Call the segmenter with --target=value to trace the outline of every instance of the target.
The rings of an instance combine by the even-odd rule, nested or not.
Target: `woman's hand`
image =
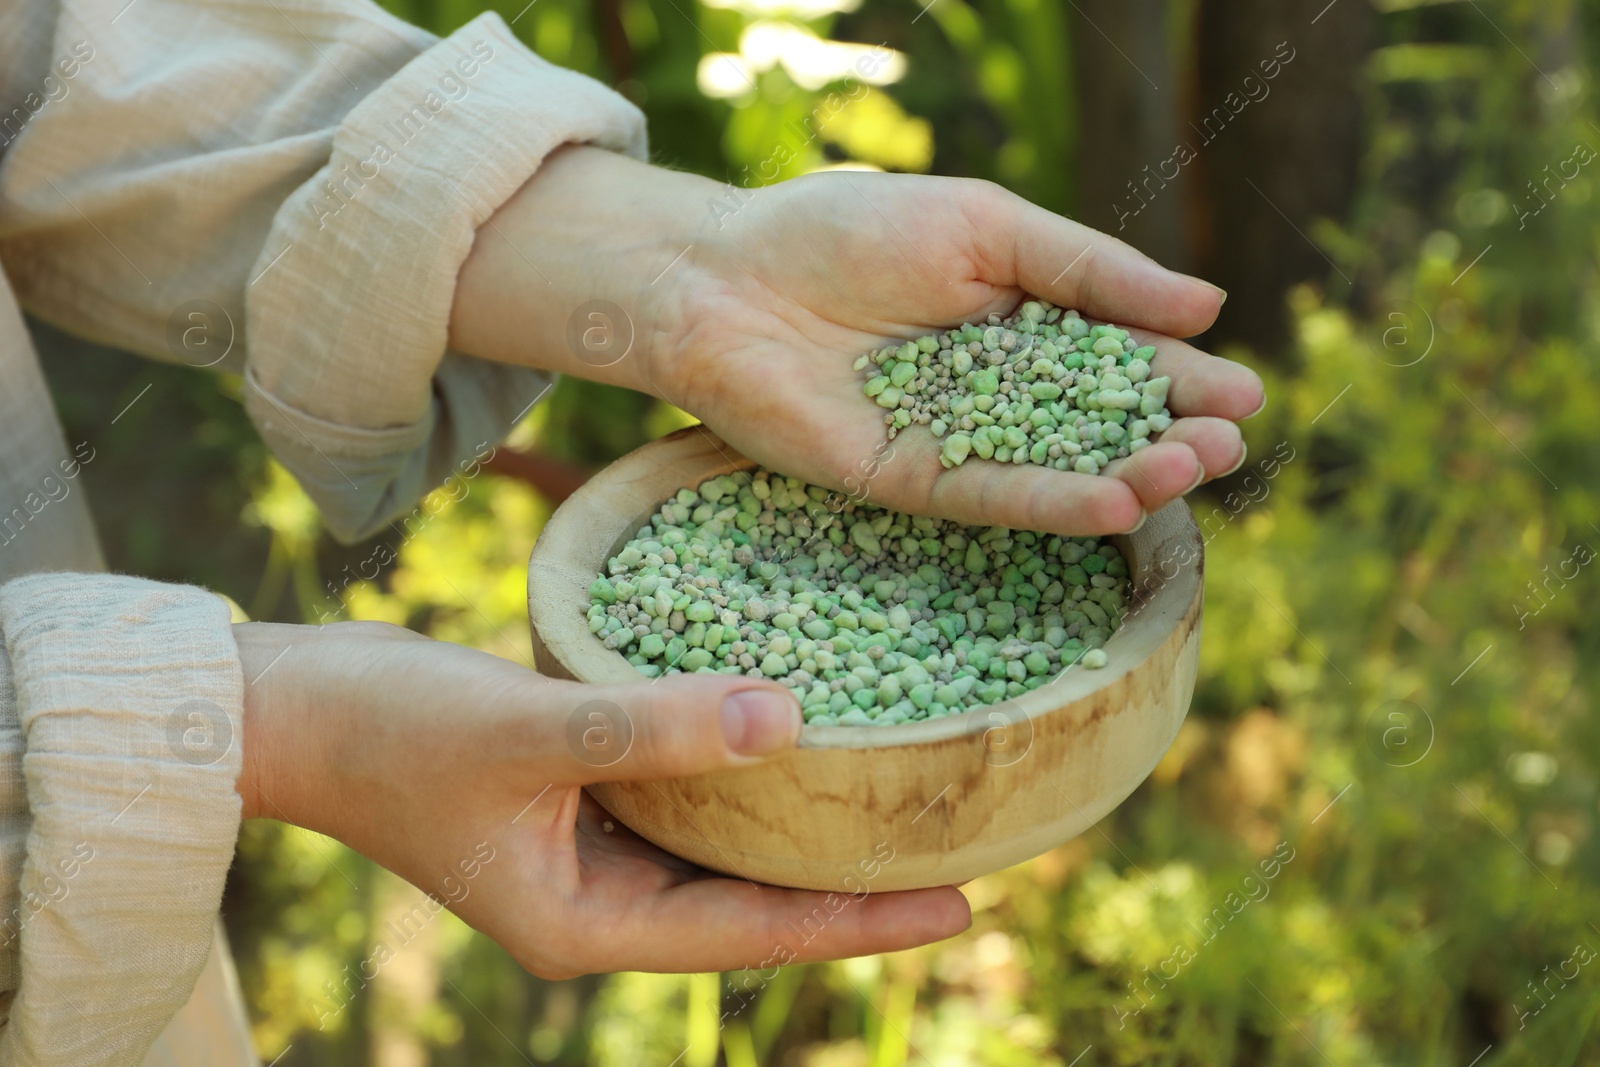
[[[1215,286],[1166,270],[1119,241],[1039,209],[988,182],[838,171],[738,192],[692,176],[663,171],[595,149],[568,149],[554,156],[481,235],[458,288],[453,344],[466,352],[573,372],[649,391],[686,409],[747,456],[783,472],[900,510],[972,522],[1076,534],[1126,531],[1172,499],[1244,462],[1244,446],[1235,422],[1259,410],[1265,399],[1256,373],[1173,340],[1209,327],[1224,298]],[[1011,310],[1026,293],[1122,325],[1158,349],[1152,373],[1173,377],[1168,404],[1178,418],[1158,443],[1094,476],[976,460],[945,471],[931,431],[914,425],[887,443],[882,410],[863,394],[854,358],[876,347]],[[616,348],[558,350],[529,341],[592,301],[617,309],[594,336],[613,343],[625,331],[632,346],[615,364]]]
[[[334,837],[410,881],[507,949],[530,972],[549,979],[619,969],[698,973],[773,965],[785,924],[809,916],[828,894],[771,887],[714,875],[661,851],[612,821],[580,788],[588,782],[685,775],[756,762],[792,748],[801,726],[798,706],[784,688],[742,677],[692,675],[610,688],[551,680],[499,658],[379,623],[343,623],[320,627],[249,623],[234,627],[245,675],[244,769],[239,784],[246,817],[275,817]],[[871,894],[846,906],[793,958],[797,961],[838,958],[906,948],[951,936],[970,925],[970,911],[957,889]]]
[[[1079,534],[1123,531],[1207,478],[1227,473],[1243,461],[1244,445],[1234,420],[1253,414],[1264,400],[1259,377],[1240,365],[1206,355],[1171,337],[1198,334],[1214,320],[1224,296],[1216,287],[1166,270],[1120,242],[1072,223],[984,182],[834,171],[757,190],[750,203],[678,265],[683,327],[654,365],[660,393],[694,414],[740,451],[783,472],[897,509],[975,523]],[[1179,417],[1158,443],[1110,467],[1105,477],[977,460],[946,471],[939,462],[939,442],[925,426],[901,431],[887,449],[883,411],[862,394],[863,375],[851,366],[858,353],[1014,308],[1026,293],[1138,330],[1141,342],[1157,345],[1152,374],[1173,376],[1169,404]]]

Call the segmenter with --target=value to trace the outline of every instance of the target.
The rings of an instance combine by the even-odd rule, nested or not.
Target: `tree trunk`
[[[1078,107],[1078,221],[1121,238],[1170,268],[1187,271],[1191,258],[1183,230],[1184,174],[1169,182],[1156,175],[1157,165],[1171,155],[1178,140],[1184,93],[1172,61],[1172,48],[1168,38],[1167,0],[1075,0],[1076,15],[1071,28]]]
[[[1310,238],[1316,219],[1345,219],[1355,189],[1361,146],[1362,106],[1360,72],[1375,37],[1375,15],[1365,0],[1199,0],[1196,94],[1186,134],[1195,150],[1196,196],[1190,205],[1200,273],[1230,292],[1227,304],[1207,343],[1246,343],[1264,358],[1281,360],[1290,338],[1285,293],[1297,282],[1320,281],[1342,290],[1349,283]]]

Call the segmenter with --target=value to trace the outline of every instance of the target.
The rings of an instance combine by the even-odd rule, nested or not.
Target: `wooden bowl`
[[[775,885],[856,893],[957,884],[1031,858],[1084,832],[1126,798],[1153,769],[1175,737],[1190,702],[1196,677],[1202,602],[1203,548],[1192,514],[1180,499],[1151,517],[1137,533],[1112,538],[1129,561],[1136,594],[1129,614],[1105,647],[1110,664],[1098,670],[1076,668],[1012,700],[941,719],[880,727],[805,726],[797,750],[760,766],[650,783],[609,783],[588,787],[593,797],[626,826],[661,847],[711,870]],[[755,466],[701,427],[692,427],[642,447],[603,470],[560,506],[538,539],[529,566],[529,604],[536,664],[546,674],[591,683],[637,682],[637,671],[589,632],[586,616],[591,581],[671,494],[712,477]]]

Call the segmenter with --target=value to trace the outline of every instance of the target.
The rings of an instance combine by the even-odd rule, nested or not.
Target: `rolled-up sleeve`
[[[9,1001],[0,1032],[0,1063],[117,1067],[138,1062],[192,992],[212,951],[215,919],[239,827],[243,681],[227,604],[204,590],[112,575],[40,574],[0,585],[0,906],[0,994]]]
[[[334,535],[350,540],[374,532],[490,441],[498,440],[550,385],[548,377],[446,350],[457,273],[482,225],[562,143],[590,143],[642,158],[647,152],[642,114],[600,83],[546,63],[518,42],[498,14],[484,14],[440,40],[361,2],[220,5],[144,0],[131,5],[68,0],[60,5],[23,4],[16,33],[0,49],[5,99],[0,107],[0,257],[25,308],[67,330],[151,356],[242,373],[245,406],[268,444],[317,501]],[[505,240],[489,226],[481,240]]]

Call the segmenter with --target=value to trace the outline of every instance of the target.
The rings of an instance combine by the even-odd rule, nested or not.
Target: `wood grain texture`
[[[711,870],[783,886],[852,892],[896,890],[959,883],[1025,860],[1082,833],[1121,802],[1149,774],[1176,736],[1194,690],[1202,608],[1203,547],[1188,506],[1178,500],[1152,517],[1136,534],[1113,538],[1130,561],[1136,591],[1133,609],[1106,647],[1110,664],[1101,670],[1071,669],[1044,686],[998,705],[936,720],[885,727],[804,727],[798,750],[761,766],[649,783],[611,783],[589,787],[596,800],[640,836]],[[536,543],[529,565],[529,605],[536,662],[546,674],[593,683],[637,681],[635,669],[588,632],[588,584],[676,489],[754,465],[696,426],[646,445],[603,471],[559,507]]]

